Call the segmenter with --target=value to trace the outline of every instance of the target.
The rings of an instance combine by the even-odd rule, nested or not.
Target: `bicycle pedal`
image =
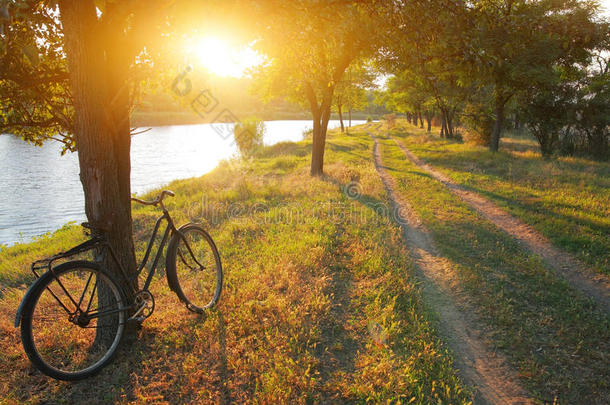
[[[135,317],[131,317],[127,319],[127,323],[134,324],[140,324],[147,318],[144,316],[139,316]]]

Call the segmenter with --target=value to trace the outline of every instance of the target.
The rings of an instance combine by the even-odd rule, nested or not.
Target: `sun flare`
[[[262,63],[263,58],[260,54],[248,46],[237,47],[233,46],[226,41],[216,37],[205,37],[194,45],[191,49],[195,54],[200,64],[211,73],[220,76],[242,77],[245,73],[247,69]]]

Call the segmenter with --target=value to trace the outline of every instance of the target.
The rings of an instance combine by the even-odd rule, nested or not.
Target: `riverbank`
[[[131,122],[132,127],[164,126],[214,123],[214,117],[203,117],[192,111],[176,112],[150,112],[136,111],[132,113]],[[312,120],[311,113],[305,111],[297,112],[286,111],[286,112],[276,111],[271,114],[257,114],[256,116],[265,121],[292,120]],[[352,112],[352,120],[366,120],[370,118],[377,121],[381,116],[368,114],[361,112]],[[330,120],[339,120],[339,115],[332,112]],[[344,113],[343,119],[346,126],[349,122],[347,113]]]
[[[433,399],[446,403],[467,403],[470,396],[452,368],[451,358],[435,333],[419,293],[409,257],[401,241],[400,232],[389,215],[377,213],[378,204],[388,203],[383,188],[370,159],[371,147],[361,128],[347,137],[333,131],[329,138],[325,179],[313,179],[308,176],[311,142],[281,143],[266,148],[255,160],[222,164],[204,177],[173,182],[166,187],[176,191],[176,197],[168,200],[168,208],[179,224],[191,220],[204,223],[219,246],[225,272],[225,286],[219,307],[202,320],[185,310],[160,278],[153,286],[157,310],[145,323],[135,344],[122,349],[117,359],[96,378],[73,384],[58,383],[33,372],[22,350],[12,317],[30,277],[27,265],[31,260],[77,241],[81,232],[73,226],[32,244],[16,245],[0,253],[2,279],[0,355],[9,362],[0,387],[0,394],[8,403],[77,402],[98,398],[115,403],[156,401],[202,403],[259,401],[264,403],[323,402],[393,402],[415,398],[413,403],[423,403]],[[158,211],[153,208],[134,206],[134,229],[139,257]]]
[[[163,276],[153,286],[157,311],[145,322],[138,339],[95,379],[73,384],[53,382],[33,371],[22,350],[17,330],[12,327],[12,317],[30,280],[29,262],[83,240],[81,231],[73,225],[32,243],[13,246],[0,252],[0,355],[8,361],[0,392],[8,403],[83,402],[97,397],[112,403],[159,402],[180,403],[257,402],[266,403],[409,402],[419,404],[442,403],[467,404],[482,393],[502,396],[507,386],[518,386],[517,394],[534,403],[604,403],[609,394],[607,361],[610,319],[602,307],[568,283],[543,260],[453,193],[451,189],[407,158],[398,143],[464,187],[476,188],[482,194],[511,212],[547,236],[557,248],[568,250],[553,231],[608,247],[607,239],[595,230],[607,226],[605,190],[607,166],[581,159],[545,160],[525,146],[526,140],[506,138],[500,153],[492,154],[478,146],[442,140],[401,121],[392,131],[379,124],[356,127],[348,135],[332,129],[327,139],[324,178],[309,177],[311,141],[283,142],[264,148],[258,156],[246,161],[228,160],[203,177],[171,182],[167,187],[177,194],[166,202],[177,223],[202,222],[218,244],[227,278],[219,307],[202,319],[187,312],[165,285]],[[151,207],[134,206],[134,229],[138,257],[142,257],[147,236],[159,212]],[[607,249],[585,249],[580,259],[604,275]],[[542,201],[526,199],[526,192],[544,197]],[[466,325],[454,334],[447,332],[459,324]],[[385,184],[391,184],[392,202]],[[492,367],[489,373],[472,372]],[[448,293],[435,296],[436,288]],[[588,209],[579,216],[573,211]]]
[[[40,147],[28,144],[16,136],[0,137],[0,171],[3,175],[3,180],[0,184],[0,193],[10,194],[11,198],[0,200],[0,245],[29,241],[34,236],[58,229],[69,221],[84,222],[84,198],[79,178],[78,158],[76,153],[61,154],[61,145],[57,142],[47,142]],[[161,186],[173,180],[199,176],[212,170],[222,159],[229,159],[237,153],[231,126],[203,124],[152,127],[149,131],[131,138],[131,191],[139,194]],[[298,141],[303,139],[303,132],[313,124],[310,120],[266,121],[264,144],[269,145],[284,141]],[[335,127],[340,124],[336,121],[329,121],[329,127]]]

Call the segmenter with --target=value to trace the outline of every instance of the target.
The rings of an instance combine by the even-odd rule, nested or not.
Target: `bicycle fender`
[[[21,315],[24,308],[25,304],[29,299],[30,296],[32,295],[35,288],[39,283],[46,279],[46,274],[44,274],[39,278],[30,286],[20,304],[17,310],[14,325],[15,327],[19,327],[21,319]]]
[[[168,253],[172,247],[180,241],[181,235],[182,230],[186,228],[196,224],[190,222],[180,226],[177,230],[177,232],[173,234],[168,244]],[[170,263],[170,259],[169,255],[166,255],[166,276],[168,284],[170,290],[176,293],[178,292],[178,288],[174,282],[173,276],[172,278],[167,270],[168,269],[175,264]]]

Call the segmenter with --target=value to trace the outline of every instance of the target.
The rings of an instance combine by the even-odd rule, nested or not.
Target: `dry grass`
[[[468,403],[471,396],[455,376],[450,357],[432,329],[412,274],[412,266],[396,226],[386,214],[376,212],[377,204],[386,203],[384,189],[372,165],[370,140],[356,129],[348,137],[332,132],[328,144],[326,178],[313,180],[307,175],[310,141],[267,148],[256,160],[226,163],[202,178],[174,182],[168,187],[178,193],[168,207],[179,223],[191,220],[205,223],[219,246],[227,279],[219,307],[202,318],[188,312],[166,286],[163,279],[153,284],[157,310],[132,342],[125,342],[118,358],[95,378],[72,385],[48,379],[32,369],[21,348],[18,332],[12,325],[14,312],[25,289],[18,282],[3,283],[5,294],[0,300],[0,356],[6,364],[0,383],[0,395],[5,403],[225,403],[236,402],[278,403],[355,402]],[[2,259],[26,264],[39,248],[52,249],[60,236],[52,236],[39,246],[7,248]],[[156,213],[152,208],[135,208],[135,233],[141,255],[144,240]],[[355,198],[349,198],[344,191],[351,182],[358,182]],[[14,273],[27,273],[26,266],[15,266]]]
[[[490,345],[502,351],[518,371],[523,382],[541,402],[604,404],[610,395],[608,359],[610,336],[608,314],[572,289],[542,263],[539,258],[527,252],[510,237],[481,216],[424,171],[408,161],[393,141],[380,137],[385,163],[397,180],[403,197],[411,204],[433,236],[443,255],[449,259],[456,274],[456,289],[461,292],[464,299],[478,308],[477,315],[487,331],[486,337]],[[437,139],[421,134],[412,137],[403,133],[403,142],[408,143],[410,149],[425,157],[441,155],[444,161],[453,161],[465,156],[461,151],[473,147],[468,145],[456,145],[457,152]],[[461,166],[474,165],[468,172],[475,176],[489,171],[475,171],[485,163],[473,158],[459,162]],[[566,190],[563,202],[570,198],[570,192]]]

